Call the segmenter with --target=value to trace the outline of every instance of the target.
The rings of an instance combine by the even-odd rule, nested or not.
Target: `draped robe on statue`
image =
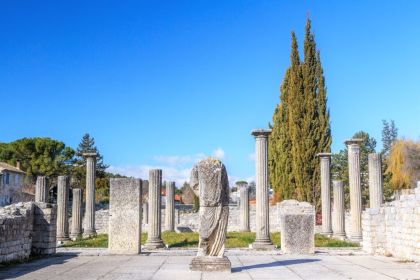
[[[190,184],[195,193],[199,196],[200,207],[199,211],[200,219],[200,225],[199,229],[200,235],[198,252],[197,256],[204,256],[223,257],[224,251],[224,244],[226,237],[229,212],[229,187],[228,178],[225,166],[219,160],[212,158],[208,158],[197,163],[192,170]]]

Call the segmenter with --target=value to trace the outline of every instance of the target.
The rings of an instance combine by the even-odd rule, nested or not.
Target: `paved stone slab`
[[[358,251],[353,256],[351,250],[326,250],[314,255],[282,255],[277,251],[269,251],[252,255],[250,250],[230,250],[226,253],[232,264],[232,273],[221,273],[195,272],[189,270],[189,264],[195,255],[195,250],[175,250],[154,252],[137,255],[108,255],[105,250],[94,249],[86,250],[67,250],[60,249],[58,254],[54,257],[35,260],[29,263],[17,265],[0,270],[0,279],[61,279],[66,280],[73,279],[78,280],[95,279],[149,279],[154,280],[158,279],[225,280],[282,279],[420,279],[420,264],[411,262],[401,262],[394,258],[371,256],[363,254]]]

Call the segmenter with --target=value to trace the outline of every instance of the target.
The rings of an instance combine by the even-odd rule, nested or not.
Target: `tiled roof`
[[[4,162],[0,162],[0,171],[1,173],[4,169],[5,170],[17,173],[25,174],[25,172],[15,167]]]

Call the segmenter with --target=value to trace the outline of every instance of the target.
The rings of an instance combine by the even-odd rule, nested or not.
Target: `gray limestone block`
[[[140,241],[141,237],[141,180],[128,178],[112,178],[110,181],[110,205],[109,210],[110,214],[109,221],[109,242],[108,249],[111,254],[139,254],[141,247]]]

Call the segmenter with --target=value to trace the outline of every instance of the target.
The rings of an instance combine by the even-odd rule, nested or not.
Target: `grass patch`
[[[199,234],[194,232],[178,233],[166,231],[162,233],[162,238],[165,244],[166,244],[171,248],[181,248],[198,247]],[[249,247],[249,244],[253,243],[255,239],[255,233],[249,232],[228,232],[226,242],[225,244],[226,248],[245,248]],[[62,246],[65,247],[83,247],[87,248],[91,247],[104,248],[108,247],[108,236],[104,233],[93,238],[68,242]],[[330,238],[316,233],[315,238],[315,247],[357,247],[360,246],[356,243]],[[280,232],[269,234],[274,245],[280,246]],[[144,245],[147,239],[147,233],[143,233],[141,237],[141,244]]]

